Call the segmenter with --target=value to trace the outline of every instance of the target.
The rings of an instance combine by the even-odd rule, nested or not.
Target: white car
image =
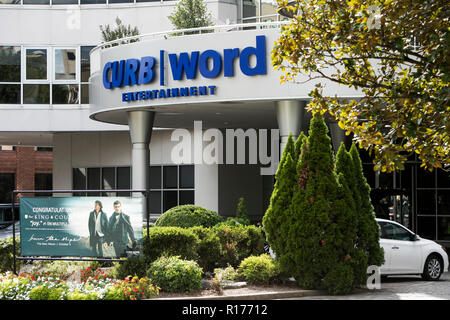
[[[389,275],[420,274],[425,280],[438,280],[443,272],[448,270],[449,264],[448,256],[444,248],[440,245],[433,241],[421,238],[397,222],[381,219],[376,219],[380,227],[380,245],[384,250],[385,262],[380,269],[380,274],[383,276]]]

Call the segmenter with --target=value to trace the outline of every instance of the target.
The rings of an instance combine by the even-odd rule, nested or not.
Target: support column
[[[276,102],[276,110],[278,125],[280,132],[280,155],[282,155],[284,149],[287,142],[288,137],[290,133],[292,133],[293,139],[296,140],[300,133],[302,129],[302,125],[304,121],[306,101],[298,100],[283,100]]]
[[[149,148],[155,113],[150,111],[128,111],[128,124],[130,129],[130,133],[132,146],[131,164],[132,178],[132,189],[149,189],[150,152]]]

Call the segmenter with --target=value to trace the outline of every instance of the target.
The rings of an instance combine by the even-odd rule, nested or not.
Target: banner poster
[[[76,257],[116,258],[139,254],[142,248],[143,236],[142,228],[145,198],[141,197],[20,197],[20,239],[22,256]]]

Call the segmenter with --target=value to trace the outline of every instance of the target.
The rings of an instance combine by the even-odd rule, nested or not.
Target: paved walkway
[[[420,276],[400,276],[390,277],[381,281],[381,289],[375,290],[362,289],[354,294],[342,296],[332,296],[322,295],[287,298],[290,300],[450,300],[450,273],[446,272],[441,277],[439,281],[423,281]]]

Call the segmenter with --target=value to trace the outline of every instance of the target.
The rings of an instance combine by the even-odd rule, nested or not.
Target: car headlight
[[[440,247],[445,251],[443,252],[447,252],[447,251],[446,247],[442,246]]]

